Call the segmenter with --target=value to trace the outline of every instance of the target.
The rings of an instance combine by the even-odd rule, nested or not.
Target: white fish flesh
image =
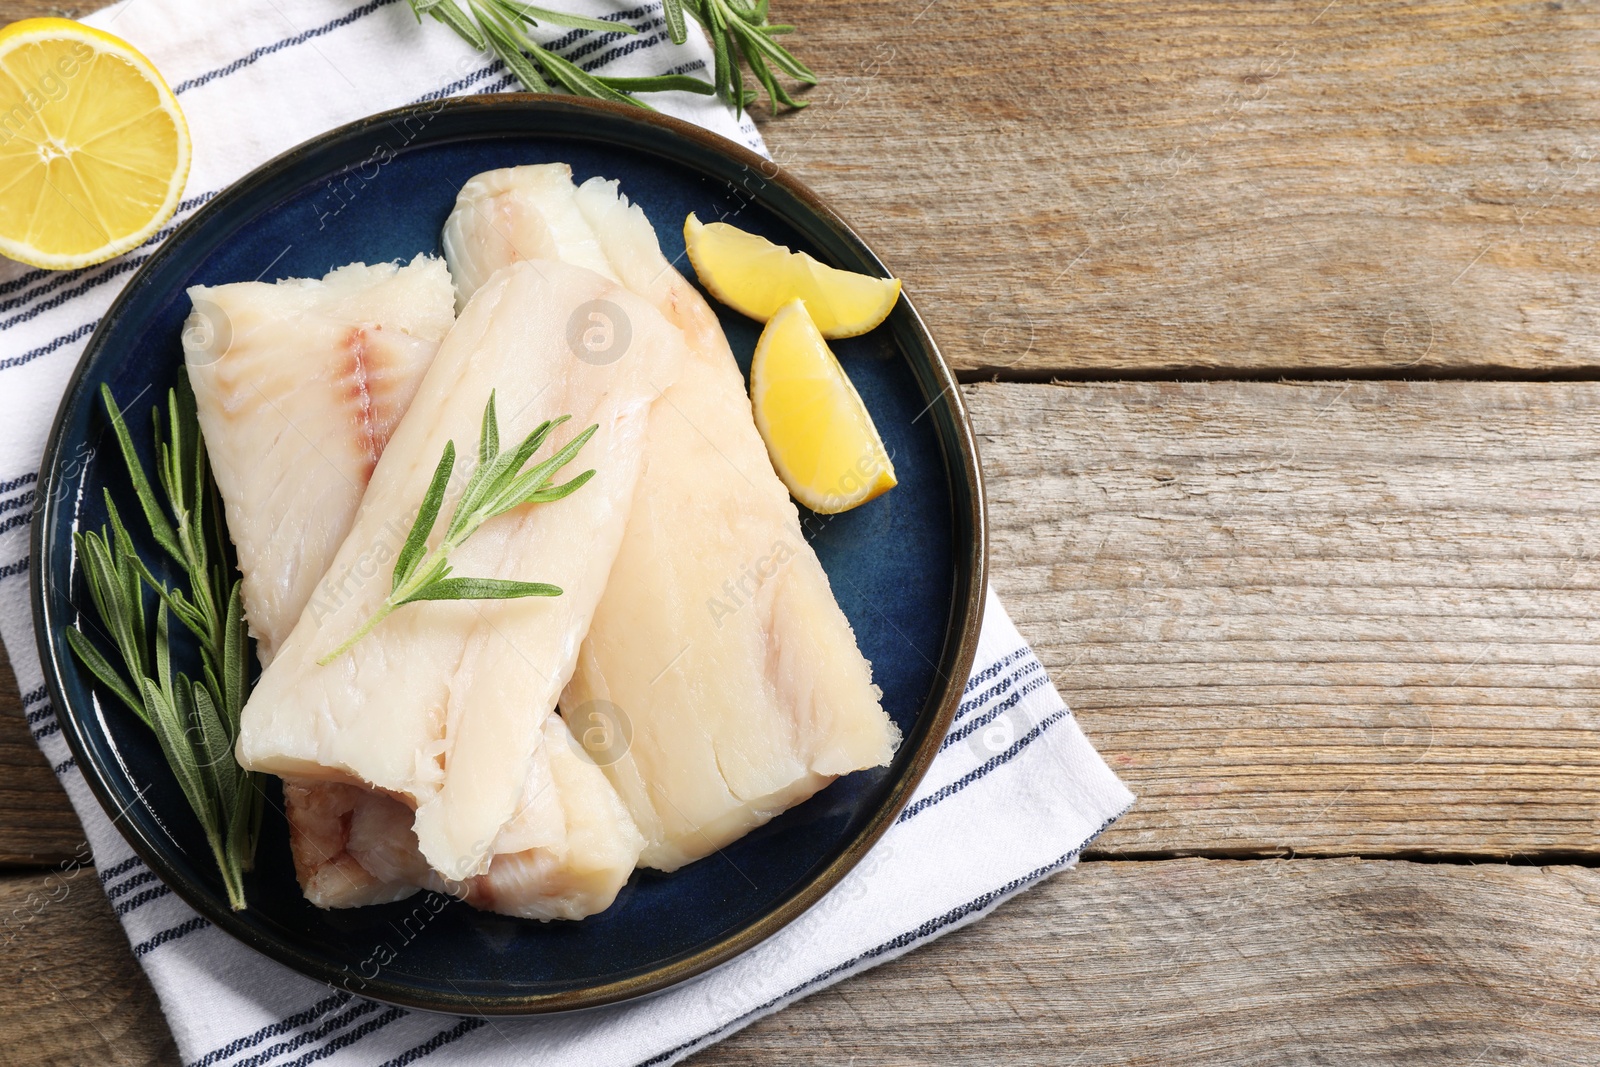
[[[461,299],[521,254],[567,257],[596,269],[597,247],[609,275],[656,306],[686,337],[688,360],[650,416],[648,453],[623,541],[561,705],[570,729],[588,744],[646,838],[641,864],[671,871],[724,846],[848,772],[889,763],[900,740],[818,559],[802,535],[795,507],[775,473],[752,417],[742,378],[716,317],[694,289],[665,261],[646,216],[620,196],[616,183],[594,179],[574,189],[568,167],[553,163],[478,174],[463,189],[445,228],[444,249]]]
[[[319,907],[355,907],[404,899],[417,891],[432,875],[416,846],[411,809],[399,800],[364,787],[340,782],[289,778],[282,781],[285,811],[290,827],[290,847],[304,896]]]
[[[353,907],[402,899],[423,888],[447,893],[479,908],[531,919],[579,919],[608,907],[636,863],[642,843],[617,793],[586,752],[574,742],[559,715],[548,715],[543,726],[544,773],[533,776],[560,805],[560,832],[540,845],[496,853],[486,872],[459,882],[449,882],[427,866],[412,828],[413,810],[403,801],[369,788],[331,781],[285,780],[284,793],[295,863],[306,897],[321,907]]]
[[[245,614],[263,663],[271,661],[349,529],[376,462],[454,319],[452,283],[442,260],[420,255],[406,266],[352,264],[315,279],[239,283],[188,290],[194,307],[182,335],[186,363],[213,471],[224,501],[228,527],[238,552]]]
[[[648,304],[592,272],[551,261],[532,261],[498,273],[466,304],[379,461],[353,527],[329,567],[328,576],[259,682],[246,707],[237,753],[244,767],[285,775],[364,783],[413,805],[417,847],[430,867],[451,884],[484,874],[495,853],[559,847],[572,832],[551,782],[558,775],[544,723],[571,671],[623,533],[642,459],[648,412],[682,362],[682,337]],[[387,568],[447,440],[469,455],[490,389],[497,391],[502,441],[515,441],[546,417],[574,416],[551,443],[555,448],[590,422],[601,427],[574,465],[600,471],[583,490],[555,503],[525,507],[486,524],[452,555],[456,574],[551,582],[564,589],[562,597],[480,602],[430,602],[401,608],[347,653],[324,666],[316,663],[375,610],[388,592]],[[625,356],[609,362],[577,358],[566,337],[572,311],[601,301],[620,310],[632,327]],[[442,512],[448,517],[465,479],[456,477]]]

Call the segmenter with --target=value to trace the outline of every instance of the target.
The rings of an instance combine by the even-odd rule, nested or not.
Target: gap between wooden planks
[[[1364,1064],[1587,1063],[1600,1057],[1592,1016],[1600,967],[1591,944],[1600,873],[1592,869],[1446,865],[1354,860],[1250,861],[1089,862],[1010,901],[984,921],[793,1005],[689,1060],[698,1067],[786,1064],[992,1064],[1002,1048],[1006,1064],[1133,1064],[1200,1067],[1358,1062]],[[0,985],[0,1055],[9,1063],[174,1064],[177,1057],[153,994],[130,953],[91,868],[71,872],[0,877],[0,922],[10,980]]]

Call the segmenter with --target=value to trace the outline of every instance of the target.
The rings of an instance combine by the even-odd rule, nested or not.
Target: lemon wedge
[[[684,232],[687,252],[701,282],[721,302],[750,317],[766,322],[792,300],[803,299],[814,322],[824,337],[833,339],[857,336],[870,331],[885,319],[900,296],[900,280],[877,278],[829,267],[803,252],[796,252],[725,223],[702,224],[693,213],[686,217]]]
[[[755,348],[751,374],[751,390],[754,418],[778,474],[795,499],[817,513],[841,513],[873,499],[897,485],[892,462],[863,402],[812,319],[803,300],[795,299],[779,308],[767,324]]]
[[[0,254],[49,270],[75,268],[99,263],[141,244],[175,213],[192,156],[188,129],[174,96],[152,64],[126,41],[66,18],[34,18],[13,23],[0,32]]]

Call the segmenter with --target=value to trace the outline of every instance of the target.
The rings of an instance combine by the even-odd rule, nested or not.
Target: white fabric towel
[[[195,1067],[300,1067],[309,1063],[399,1065],[413,1063],[596,1065],[670,1064],[783,1005],[982,916],[1015,892],[1072,863],[1083,846],[1133,802],[1083,736],[1042,667],[991,592],[975,668],[953,730],[907,811],[860,866],[808,913],[779,934],[720,969],[650,999],[568,1017],[533,1020],[458,1018],[389,1008],[308,980],[247,949],[194,913],[130,852],[75,767],[43,687],[27,598],[28,540],[36,471],[58,399],[92,329],[129,275],[171,230],[170,224],[148,245],[100,267],[58,274],[0,265],[0,632],[22,691],[25,718],[84,823],[100,880],[158,994],[185,1064]],[[515,88],[508,74],[431,20],[419,26],[403,0],[274,0],[245,4],[195,0],[127,0],[85,20],[129,40],[155,63],[178,94],[194,135],[195,159],[177,223],[250,168],[305,139],[362,115],[426,99]],[[711,51],[696,26],[682,48],[668,42],[658,0],[623,10],[624,0],[566,0],[555,6],[634,24],[640,35],[562,32],[555,46],[590,69],[621,75],[705,71]],[[755,125],[711,100],[683,93],[652,96],[658,107],[764,152]]]

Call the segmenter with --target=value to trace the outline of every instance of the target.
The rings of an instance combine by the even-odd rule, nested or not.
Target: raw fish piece
[[[379,792],[339,782],[296,779],[283,780],[285,810],[290,826],[290,844],[296,869],[305,897],[320,908],[353,907],[400,900],[416,892],[431,874],[416,847],[411,810],[405,804]]]
[[[643,843],[615,790],[585,751],[573,741],[559,714],[545,718],[542,774],[530,778],[543,784],[538,800],[558,803],[559,831],[553,838],[518,850],[497,852],[486,873],[458,882],[449,882],[426,866],[412,828],[413,812],[405,803],[377,790],[330,781],[285,780],[284,796],[291,827],[291,846],[304,893],[311,902],[323,908],[353,907],[402,899],[423,888],[447,893],[479,908],[530,919],[579,919],[608,908],[635,865]]]
[[[225,504],[227,523],[239,557],[245,614],[263,664],[272,660],[349,528],[377,459],[454,319],[452,283],[442,260],[419,255],[408,266],[349,264],[321,278],[192,287],[188,292],[194,307],[182,335],[185,359],[212,468]]]
[[[259,682],[245,709],[237,753],[243,766],[285,775],[361,782],[403,798],[417,808],[413,825],[421,854],[443,879],[460,882],[485,872],[493,855],[507,846],[557,848],[569,831],[560,803],[521,804],[550,794],[535,775],[541,759],[557,774],[544,723],[570,673],[620,542],[640,467],[649,408],[682,362],[682,337],[648,304],[588,270],[537,260],[500,272],[467,304],[378,463],[354,526],[329,567],[328,576]],[[479,419],[491,389],[497,390],[502,441],[517,440],[543,419],[572,414],[547,447],[557,447],[591,422],[601,427],[570,470],[598,469],[594,481],[563,501],[523,508],[486,524],[452,555],[456,575],[552,582],[566,591],[558,598],[412,604],[396,612],[346,654],[324,666],[316,663],[373,612],[387,594],[389,566],[447,440],[456,440],[464,465],[475,450]],[[607,362],[578,358],[567,342],[568,319],[597,300],[617,309],[629,322],[631,342],[623,357]],[[453,479],[441,513],[448,517],[466,478]]]
[[[464,187],[445,229],[444,247],[460,297],[525,251],[592,264],[597,245],[612,276],[653,304],[685,334],[689,355],[677,379],[651,411],[648,453],[621,548],[561,704],[573,734],[585,739],[648,841],[640,863],[669,871],[722,847],[848,772],[889,763],[900,739],[819,562],[802,535],[795,507],[774,471],[752,417],[741,374],[712,310],[664,258],[644,212],[620,196],[616,183],[593,179],[573,191],[568,167],[555,163],[479,174]]]
[[[579,919],[608,908],[636,865],[643,842],[618,794],[584,749],[575,742],[559,714],[545,718],[543,751],[548,758],[547,794],[559,800],[564,829],[561,841],[519,849],[506,845],[495,856],[487,871],[458,885],[448,885],[435,874],[425,885],[457,895],[475,907],[530,919]]]
[[[442,241],[459,308],[497,271],[511,263],[537,259],[556,260],[587,268],[616,281],[615,272],[585,216],[578,209],[570,167],[564,163],[494,170],[474,176],[459,191],[455,205],[443,228]]]

